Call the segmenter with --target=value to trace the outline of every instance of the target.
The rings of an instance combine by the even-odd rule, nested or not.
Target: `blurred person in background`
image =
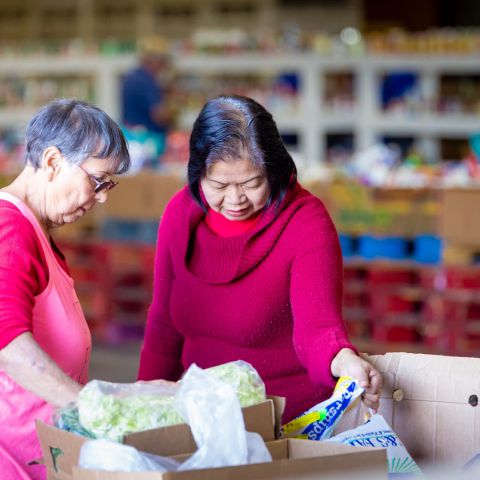
[[[26,166],[16,179],[0,191],[0,475],[4,479],[45,478],[44,466],[26,464],[42,456],[35,430],[35,419],[51,424],[53,409],[74,400],[88,378],[91,338],[65,259],[49,234],[53,229],[77,221],[98,203],[106,202],[109,190],[117,184],[111,176],[128,171],[130,160],[125,140],[119,127],[105,112],[85,102],[65,99],[52,102],[41,109],[31,120],[26,130]]]
[[[342,316],[342,259],[336,230],[322,202],[303,188],[297,181],[296,167],[284,145],[271,114],[252,99],[238,96],[220,96],[206,103],[193,126],[188,167],[188,185],[171,200],[165,211],[159,228],[155,262],[153,299],[149,310],[138,375],[141,380],[162,379],[177,380],[193,362],[203,368],[241,359],[252,364],[265,382],[267,393],[287,397],[284,423],[330,396],[338,377],[348,375],[357,378],[365,389],[363,400],[367,407],[378,408],[382,380],[378,371],[358,355],[348,336]]]
[[[166,78],[171,68],[171,60],[166,40],[160,37],[149,37],[142,40],[139,44],[139,64],[122,78],[121,93],[122,122],[128,142],[143,146],[143,150],[152,149],[139,155],[140,159],[133,158],[134,170],[138,162],[140,168],[146,164],[155,162],[165,149],[166,136],[172,121],[173,115],[167,98],[168,92]]]

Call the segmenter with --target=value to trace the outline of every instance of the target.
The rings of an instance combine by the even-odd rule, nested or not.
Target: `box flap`
[[[410,453],[421,465],[426,462],[434,463],[446,462],[454,466],[461,466],[480,449],[480,409],[478,405],[480,396],[480,359],[404,353],[388,353],[381,356],[367,357],[382,373],[384,380],[381,403],[379,411],[406,446]]]
[[[159,455],[168,456],[190,453],[194,452],[197,448],[189,427],[188,425],[184,424],[133,433],[126,436],[124,440],[125,444],[133,446],[142,451]],[[279,402],[280,407],[282,403],[280,400],[270,398],[259,404],[247,407],[242,410],[246,428],[247,431],[258,432],[265,441],[269,441],[274,440],[275,408],[274,403]]]
[[[287,439],[289,446],[289,458],[294,459],[309,458],[321,456],[324,457],[335,455],[341,455],[353,453],[358,453],[359,451],[363,451],[367,453],[373,450],[377,450],[385,453],[385,449],[381,448],[367,447],[361,447],[346,445],[339,443],[320,441],[308,441],[301,439]]]
[[[272,400],[273,404],[274,412],[274,430],[275,438],[279,438],[282,424],[282,419],[286,404],[286,400],[284,397],[272,396],[267,396],[268,399]]]
[[[386,451],[382,449],[350,446],[313,441],[284,439],[268,443],[269,449],[280,450],[284,449],[285,445],[292,447],[289,452],[289,458],[282,458],[270,463],[265,463],[231,467],[214,468],[181,472],[157,473],[127,473],[101,472],[89,470],[74,469],[74,480],[81,480],[207,480],[282,479],[320,479],[325,480],[352,477],[370,479],[387,479],[387,468]]]
[[[49,478],[61,480],[71,478],[73,466],[77,464],[80,450],[83,443],[88,440],[86,437],[80,436],[54,427],[37,420],[36,423],[36,429],[39,439],[43,455],[43,459],[49,473]]]
[[[404,399],[422,401],[437,401],[462,404],[469,404],[470,395],[480,396],[480,358],[450,357],[446,356],[406,353],[388,353],[384,355],[370,356],[368,358],[384,376],[384,388],[382,394],[385,398],[392,398],[394,390],[401,387]]]
[[[89,439],[45,424],[39,421],[37,425],[37,431],[40,441],[46,465],[49,472],[49,478],[57,480],[66,480],[71,478],[73,466],[77,464],[81,445]],[[196,448],[190,429],[187,425],[183,424],[130,434],[125,437],[124,443],[133,446],[142,451],[168,456],[195,452]],[[265,441],[275,440],[274,430],[275,418],[280,416],[283,411],[284,399],[276,397],[269,397],[265,402],[242,409],[247,430],[259,433]]]

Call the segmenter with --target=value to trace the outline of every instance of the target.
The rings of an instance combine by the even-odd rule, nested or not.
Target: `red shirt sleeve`
[[[41,244],[31,223],[15,206],[8,202],[0,201],[0,349],[3,348],[19,335],[25,332],[32,331],[32,313],[35,299],[46,287],[48,283],[48,268]],[[63,257],[57,250],[56,254],[62,268],[68,272]]]
[[[317,207],[314,214],[303,225],[306,235],[298,240],[302,245],[301,251],[294,260],[291,272],[291,301],[294,318],[294,343],[299,359],[308,370],[313,383],[334,386],[336,381],[330,370],[331,361],[342,348],[356,349],[350,342],[342,314],[343,274],[341,250],[335,228],[323,205]]]

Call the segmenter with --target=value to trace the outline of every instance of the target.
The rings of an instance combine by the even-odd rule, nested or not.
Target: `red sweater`
[[[287,404],[284,421],[289,420],[330,395],[335,382],[330,371],[331,360],[342,347],[354,348],[349,341],[341,314],[342,286],[342,269],[341,254],[335,228],[321,201],[298,185],[285,199],[279,211],[269,208],[252,228],[242,235],[226,238],[219,237],[206,225],[204,212],[195,204],[186,188],[176,194],[167,207],[159,228],[155,267],[153,300],[150,307],[140,362],[139,379],[146,380],[158,378],[176,380],[193,362],[203,368],[239,359],[249,362],[257,369],[266,385],[267,393],[287,397]]]
[[[0,350],[20,334],[32,330],[32,312],[34,304],[34,297],[40,294],[46,287],[48,283],[48,268],[41,244],[30,221],[12,204],[0,199]],[[52,241],[53,248],[60,265],[68,274],[68,269],[63,256]]]
[[[205,224],[217,235],[226,238],[246,233],[256,224],[259,219],[258,214],[254,218],[250,218],[243,220],[229,220],[221,214],[209,208],[206,216],[205,217]]]

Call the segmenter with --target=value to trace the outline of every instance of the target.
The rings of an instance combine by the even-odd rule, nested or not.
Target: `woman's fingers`
[[[363,403],[369,408],[371,408],[375,410],[378,409],[380,400],[380,396],[381,395],[377,394],[364,393],[362,397]]]

